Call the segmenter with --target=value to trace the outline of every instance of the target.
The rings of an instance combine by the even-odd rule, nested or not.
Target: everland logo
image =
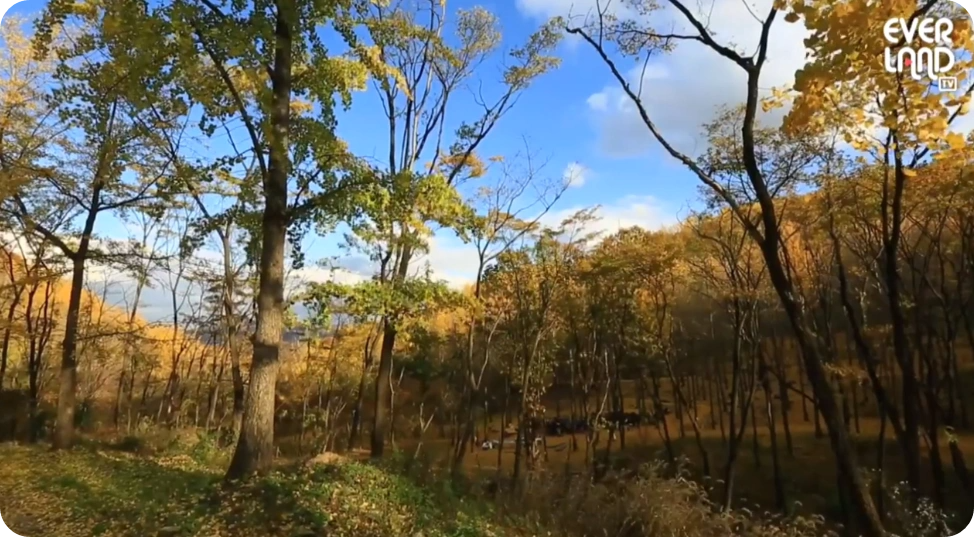
[[[886,71],[890,73],[909,73],[914,80],[920,81],[925,76],[932,81],[936,81],[939,91],[956,91],[958,78],[945,75],[955,64],[953,44],[951,37],[954,25],[952,20],[945,18],[936,19],[928,18],[908,20],[901,18],[888,19],[883,28],[883,34],[889,45],[885,50],[884,58]],[[918,40],[924,45],[916,47],[910,45]]]

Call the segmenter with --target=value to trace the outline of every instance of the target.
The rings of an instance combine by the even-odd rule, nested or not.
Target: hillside
[[[79,323],[78,368],[83,405],[111,405],[126,374],[130,383],[135,370],[147,384],[166,384],[172,368],[165,365],[182,361],[198,368],[216,356],[215,349],[204,344],[185,330],[146,321],[141,315],[107,303],[104,289],[87,288],[82,291]],[[55,391],[40,389],[57,381],[71,283],[61,274],[51,272],[42,265],[25,259],[7,249],[0,253],[0,270],[4,274],[0,295],[0,335],[5,343],[0,351],[3,375],[0,379],[0,389],[20,391],[28,399],[37,398],[43,408],[51,408]],[[7,414],[5,421],[14,419]]]
[[[391,471],[343,459],[301,467],[289,467],[270,477],[234,491],[221,490],[219,468],[199,450],[191,456],[184,453],[144,460],[123,452],[81,450],[59,456],[24,447],[0,446],[4,469],[13,466],[20,470],[0,472],[0,486],[5,491],[0,501],[5,523],[19,534],[34,537],[54,536],[77,537],[93,535],[189,537],[193,536],[338,535],[380,537],[424,535],[446,537],[483,537],[522,534],[502,528],[491,529],[489,509],[436,496]]]
[[[974,189],[974,87],[951,93],[935,73],[897,73],[880,59],[911,50],[932,26],[953,57],[961,88],[974,67],[974,22],[949,0],[754,0],[595,2],[527,0],[480,7],[446,2],[376,2],[187,0],[49,2],[35,18],[5,17],[0,28],[0,233],[19,248],[0,252],[0,509],[16,524],[39,534],[123,536],[414,537],[948,537],[969,525],[974,510]],[[100,264],[69,290],[56,253],[79,260],[108,260],[126,274],[151,272],[152,293],[121,297],[101,284]]]

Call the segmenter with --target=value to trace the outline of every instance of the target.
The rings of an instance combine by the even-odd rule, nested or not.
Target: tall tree
[[[361,87],[367,74],[366,64],[330,53],[323,37],[333,30],[349,44],[355,41],[345,2],[280,0],[247,5],[230,2],[178,0],[157,6],[146,18],[148,26],[172,38],[172,70],[194,105],[202,110],[201,131],[209,135],[233,122],[242,126],[245,140],[231,140],[232,151],[214,160],[201,162],[180,161],[191,170],[189,181],[207,181],[216,173],[236,173],[241,180],[239,196],[247,201],[252,214],[246,220],[251,241],[248,251],[257,268],[256,321],[249,386],[244,400],[241,430],[226,478],[235,479],[270,470],[273,458],[275,395],[286,306],[284,297],[286,246],[290,238],[296,262],[301,264],[300,236],[314,221],[325,229],[353,207],[354,187],[369,179],[369,174],[356,173],[356,164],[334,132],[336,96],[348,107],[353,89]],[[254,174],[240,172],[249,159],[254,165]]]
[[[469,213],[460,225],[461,232],[468,235],[477,252],[477,266],[473,286],[473,305],[469,313],[461,386],[463,406],[460,410],[463,428],[455,444],[452,470],[456,474],[462,466],[467,450],[466,446],[473,441],[475,430],[475,413],[482,399],[482,384],[489,361],[491,329],[487,329],[486,340],[482,345],[483,358],[478,362],[475,358],[477,351],[476,340],[482,325],[482,285],[486,269],[525,235],[536,229],[540,221],[561,197],[569,185],[567,181],[551,182],[539,177],[540,169],[535,169],[531,154],[523,155],[527,168],[519,170],[501,158],[494,159],[502,168],[494,185],[481,187],[468,205],[476,208],[476,212]]]
[[[411,264],[426,246],[432,223],[448,226],[455,225],[463,207],[454,189],[464,178],[481,175],[483,166],[476,154],[479,146],[531,82],[558,64],[549,54],[558,41],[558,34],[549,26],[532,35],[524,45],[509,52],[511,64],[505,65],[496,97],[473,96],[473,102],[483,111],[462,120],[451,140],[447,121],[465,84],[476,79],[475,69],[497,50],[501,38],[496,17],[480,7],[456,12],[455,18],[448,15],[446,2],[430,1],[415,6],[399,1],[388,4],[369,4],[362,13],[375,56],[391,70],[374,81],[388,125],[388,157],[382,174],[388,203],[376,207],[372,214],[379,215],[360,232],[372,246],[380,280],[394,287],[409,279]],[[372,457],[383,456],[389,386],[385,379],[390,372],[398,327],[389,319],[383,321],[383,332],[375,387],[376,409],[371,442]],[[452,22],[456,36],[456,46],[445,34]]]
[[[71,263],[71,288],[67,305],[60,372],[57,420],[54,438],[54,448],[67,448],[73,443],[77,384],[77,352],[79,324],[87,263],[101,254],[96,247],[96,225],[100,215],[128,208],[160,196],[173,171],[172,159],[160,150],[161,132],[177,128],[184,107],[166,78],[157,76],[161,53],[136,59],[132,50],[114,48],[112,38],[121,24],[119,5],[93,3],[75,7],[54,2],[40,21],[36,45],[41,58],[52,49],[59,59],[50,94],[66,133],[63,142],[34,165],[32,188],[19,191],[4,203],[3,210],[21,224],[25,231],[52,243]],[[79,29],[66,43],[51,42],[52,27],[69,15]]]
[[[761,98],[760,79],[768,58],[770,30],[780,12],[777,3],[761,20],[757,51],[750,55],[718,42],[705,23],[679,0],[669,0],[669,4],[678,11],[691,29],[689,34],[676,34],[660,31],[642,20],[621,20],[607,15],[603,9],[583,25],[570,24],[567,31],[581,37],[601,58],[638,112],[645,127],[670,156],[684,164],[708,190],[730,209],[743,226],[748,237],[758,245],[767,266],[767,273],[788,319],[828,430],[840,477],[851,496],[860,530],[869,537],[884,537],[886,533],[862,475],[850,439],[841,422],[838,406],[824,364],[824,354],[813,334],[813,330],[786,261],[787,253],[782,234],[780,209],[775,204],[775,190],[755,137],[755,127]],[[698,41],[745,72],[747,79],[740,133],[740,169],[760,211],[756,219],[746,212],[739,198],[710,171],[676,148],[654,122],[641,98],[642,84],[636,88],[620,70],[614,57],[613,46],[624,56],[645,56],[671,48],[672,44],[681,40]],[[648,15],[660,7],[654,3],[638,5],[641,15]]]
[[[931,0],[919,3],[911,0],[884,3],[869,12],[870,26],[856,25],[857,39],[838,39],[836,28],[844,28],[865,6],[850,2],[826,6],[815,3],[787,3],[789,21],[803,20],[813,34],[811,45],[815,60],[797,74],[795,105],[788,118],[787,128],[836,132],[866,159],[874,161],[882,177],[880,203],[881,279],[889,309],[893,352],[902,377],[903,425],[907,434],[902,438],[910,485],[919,488],[921,401],[921,382],[917,375],[914,342],[909,335],[903,276],[899,260],[904,234],[904,201],[908,188],[908,181],[933,153],[965,145],[964,136],[950,131],[952,122],[965,114],[974,84],[965,76],[973,64],[968,53],[974,49],[970,19],[962,9],[950,2]],[[886,48],[913,45],[906,42],[891,44],[886,41],[880,22],[899,17],[911,22],[932,15],[949,16],[955,24],[951,39],[961,58],[953,68],[963,75],[959,79],[964,86],[955,94],[933,91],[930,80],[914,80],[907,76],[886,72],[883,63],[872,59],[869,52],[883,53]]]

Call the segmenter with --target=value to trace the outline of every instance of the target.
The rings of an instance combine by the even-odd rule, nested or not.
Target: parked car
[[[500,447],[500,441],[496,440],[485,440],[481,446],[483,451],[489,451]]]

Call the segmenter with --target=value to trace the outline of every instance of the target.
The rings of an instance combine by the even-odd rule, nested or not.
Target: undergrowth
[[[223,486],[221,467],[207,461],[214,455],[201,447],[152,457],[129,453],[121,449],[95,449],[90,446],[60,453],[38,448],[0,445],[0,514],[10,528],[24,537],[96,536],[115,537],[167,535],[180,537],[249,536],[410,537],[420,532],[424,537],[486,537],[512,534],[496,528],[485,518],[489,512],[471,505],[433,496],[407,478],[367,464],[342,459],[332,464],[284,467],[266,477],[232,487]]]
[[[53,452],[44,448],[0,444],[0,512],[9,528],[26,537],[157,537],[487,537],[516,536],[574,537],[820,537],[837,534],[821,517],[782,516],[739,509],[720,513],[699,484],[678,474],[674,477],[658,465],[644,465],[637,474],[611,475],[595,484],[588,476],[534,475],[520,494],[500,493],[490,501],[476,484],[448,478],[427,461],[391,457],[377,465],[328,454],[303,464],[282,465],[271,475],[228,487],[221,481],[229,453],[208,435],[185,431],[127,438],[105,444],[90,443],[67,452]],[[901,535],[928,537],[946,536],[943,514],[926,503],[920,511],[906,509],[896,493],[889,498]]]

